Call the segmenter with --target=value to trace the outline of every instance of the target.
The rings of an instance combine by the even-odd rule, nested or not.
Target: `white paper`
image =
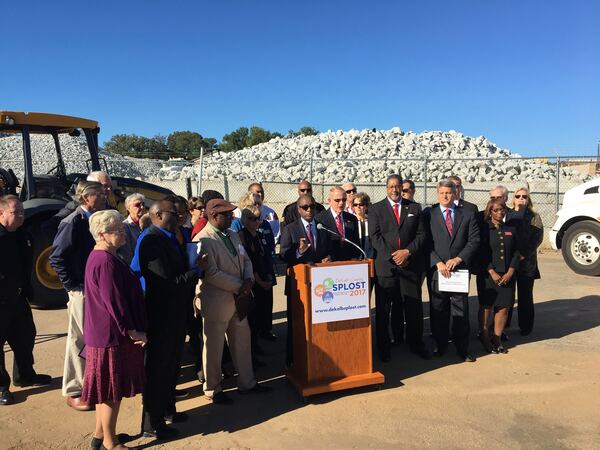
[[[444,277],[438,270],[438,290],[441,292],[469,293],[469,270],[458,270],[456,271],[450,272],[450,277],[448,278]]]
[[[312,291],[311,295],[312,311],[312,324],[323,323],[362,318],[368,318],[370,313],[369,292],[369,280],[368,263],[362,264],[350,264],[346,266],[328,266],[311,268]]]
[[[197,266],[197,260],[199,255],[201,251],[201,242],[194,242],[186,244],[186,248],[188,260],[188,268],[192,269]]]

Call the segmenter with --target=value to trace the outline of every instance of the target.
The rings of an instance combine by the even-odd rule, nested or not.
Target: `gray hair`
[[[123,218],[119,212],[115,210],[102,210],[92,214],[89,219],[89,230],[94,240],[99,241],[100,239],[100,234],[123,226],[122,223]]]
[[[503,198],[506,200],[508,199],[508,194],[509,192],[507,187],[503,185],[498,185],[488,191],[490,192],[490,193],[495,190],[501,190]]]
[[[143,202],[145,202],[145,197],[143,194],[139,193],[133,193],[125,198],[124,205],[126,209],[128,209],[131,203],[136,200],[139,199]]]
[[[85,203],[86,197],[92,193],[100,193],[104,194],[104,190],[102,186],[99,182],[93,181],[80,181],[77,186],[76,191],[74,198],[75,201],[82,205]]]
[[[456,194],[456,186],[453,182],[453,181],[447,178],[446,179],[440,180],[437,184],[437,189],[444,187],[445,188],[450,188],[454,194],[455,192]]]
[[[111,179],[108,173],[104,171],[94,171],[89,173],[87,177],[87,181],[90,181],[101,182],[99,181],[101,177],[107,177],[110,181]]]

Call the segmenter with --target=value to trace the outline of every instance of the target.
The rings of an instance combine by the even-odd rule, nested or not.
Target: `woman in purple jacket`
[[[146,333],[146,316],[143,293],[138,279],[129,268],[117,255],[117,250],[126,240],[121,215],[115,210],[105,210],[93,214],[89,220],[89,229],[97,244],[88,259],[85,271],[85,292],[84,349],[86,361],[82,397],[87,404],[96,406],[96,425],[91,444],[92,448],[121,449],[127,448],[119,442],[116,436],[116,424],[121,398],[132,397],[142,392],[144,381],[144,347],[147,342]]]

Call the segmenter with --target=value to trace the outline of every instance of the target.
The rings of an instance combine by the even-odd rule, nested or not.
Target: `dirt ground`
[[[405,346],[394,347],[392,363],[374,365],[387,377],[383,389],[365,388],[313,397],[305,404],[284,378],[285,301],[281,282],[277,288],[275,309],[277,342],[262,344],[268,366],[257,371],[257,377],[275,389],[271,394],[246,396],[231,392],[235,402],[231,407],[207,403],[189,363],[184,368],[179,388],[189,389],[190,397],[178,403],[178,409],[191,415],[189,421],[178,426],[182,433],[176,441],[163,442],[140,438],[128,445],[170,449],[221,448],[445,448],[600,448],[600,279],[575,275],[565,266],[559,254],[550,253],[540,256],[542,279],[535,284],[536,320],[534,331],[529,337],[521,337],[514,326],[508,330],[510,352],[506,355],[484,355],[478,342],[473,336],[472,349],[478,360],[473,364],[459,363],[452,351],[438,359],[424,361],[410,354]],[[0,407],[0,449],[88,448],[94,424],[94,412],[75,412],[67,406],[60,392],[65,340],[66,310],[34,311],[38,332],[35,350],[36,371],[53,375],[53,385],[42,388],[13,388],[17,404]],[[139,433],[142,400],[140,396],[123,400],[117,432]],[[471,298],[471,324],[475,325],[476,299]],[[6,346],[8,367],[12,367],[12,354]],[[226,380],[225,387],[235,390],[234,380]]]

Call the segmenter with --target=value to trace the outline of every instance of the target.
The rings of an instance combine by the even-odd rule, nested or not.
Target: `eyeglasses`
[[[409,193],[413,190],[409,188],[410,189],[402,189],[402,192],[405,193]]]
[[[490,199],[493,200],[501,199],[504,197],[502,196],[490,196]]]
[[[306,211],[310,209],[315,209],[316,205],[314,204],[310,204],[306,205],[300,205],[297,207]]]
[[[303,188],[305,189],[300,188],[299,191],[302,192],[312,192],[312,188]]]
[[[345,193],[348,194],[356,193],[357,191],[357,189],[356,188],[352,188],[354,189],[345,190]]]
[[[108,230],[103,232],[103,234],[125,234],[125,230],[123,229],[119,229],[117,230],[112,230],[108,231]]]
[[[344,202],[346,202],[347,199],[345,197],[343,198],[333,199],[331,200],[337,203]]]
[[[356,207],[363,207],[367,205],[364,203],[354,203],[353,206]]]
[[[528,195],[520,195],[518,194],[514,196],[516,200],[517,199],[526,199],[524,200],[528,199]]]
[[[145,207],[145,203],[141,202],[140,203],[136,203],[132,204],[132,206],[138,208]]]

